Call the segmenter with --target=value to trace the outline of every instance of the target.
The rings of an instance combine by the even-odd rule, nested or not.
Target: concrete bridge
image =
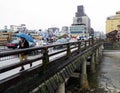
[[[66,93],[64,92],[69,93],[69,90],[67,90],[66,86],[69,82],[71,77],[74,77],[80,81],[78,82],[80,90],[85,89],[89,89],[89,84],[88,80],[87,67],[88,62],[89,62],[91,75],[92,73],[93,75],[96,71],[96,66],[99,65],[100,60],[99,62],[101,55],[102,57],[102,41],[98,40],[96,41],[91,40],[87,41],[83,41],[73,42],[62,44],[56,45],[52,45],[41,47],[37,47],[25,49],[9,51],[0,52],[0,58],[6,57],[8,56],[15,55],[28,51],[30,52],[38,50],[42,52],[36,56],[35,56],[22,63],[20,63],[17,59],[15,64],[11,64],[0,68],[0,72],[1,74],[6,73],[23,65],[27,65],[31,63],[38,63],[38,64],[29,68],[19,72],[11,75],[11,76],[5,78],[0,81],[0,92],[3,93]],[[59,50],[50,52],[50,49],[55,47],[58,46],[64,46],[64,48]]]

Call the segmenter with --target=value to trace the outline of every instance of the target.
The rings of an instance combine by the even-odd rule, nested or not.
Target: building
[[[41,31],[39,30],[40,31],[34,30],[28,30],[27,34],[28,34],[33,37],[33,38],[38,40],[42,40],[42,32],[41,34],[42,30]]]
[[[118,25],[120,24],[120,11],[119,11],[115,13],[117,14],[109,17],[107,17],[106,24],[106,33],[109,33],[110,32],[118,29],[117,26]]]
[[[18,28],[18,32],[24,33],[28,33],[28,30],[25,24],[20,24],[22,25],[18,26],[17,30]]]
[[[0,46],[6,45],[6,43],[10,41],[12,38],[12,32],[0,32]]]
[[[72,26],[70,26],[70,30],[72,37],[77,37],[80,36],[78,37],[85,36],[86,36],[86,25],[84,24],[80,24],[78,25],[72,24]]]
[[[117,25],[118,29],[116,37],[119,42],[120,40],[120,25]]]
[[[76,17],[85,16],[84,9],[83,5],[79,5],[81,6],[77,6],[77,11],[75,15]]]
[[[28,30],[25,24],[20,24],[22,25],[10,25],[10,31],[14,33],[18,32],[23,33],[27,33],[28,31]]]
[[[70,27],[70,29],[71,35],[79,37],[77,36],[83,36],[88,37],[89,35],[90,30],[91,32],[91,25],[90,18],[85,14],[83,5],[79,5],[81,6],[77,6],[77,12],[75,13],[75,17],[73,19],[73,23]]]
[[[48,28],[48,34],[51,36],[59,36],[59,28],[55,27],[50,27],[52,28]]]
[[[13,32],[13,33],[18,31],[18,26],[16,25],[10,25],[10,31]]]
[[[52,28],[48,28],[48,38],[50,42],[51,42],[55,41],[58,36],[60,36],[59,28],[55,27],[50,27]]]
[[[68,26],[63,26],[61,30],[60,35],[65,35],[65,34],[69,36],[70,36],[70,31]]]

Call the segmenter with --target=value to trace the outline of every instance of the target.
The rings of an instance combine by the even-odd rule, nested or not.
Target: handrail
[[[21,53],[31,51],[40,50],[38,49],[42,50],[42,54],[44,54],[45,51],[43,51],[47,49],[48,52],[48,48],[49,48],[62,45],[67,45],[65,46],[69,45],[67,46],[78,44],[78,42],[70,42],[72,43],[67,43],[55,45],[52,45],[40,47],[36,47],[32,48],[22,49],[10,51],[6,51],[2,53],[1,51],[0,56],[1,57],[8,56]],[[2,73],[6,71],[11,70],[23,65],[29,64],[36,61],[43,59],[43,57],[46,57],[46,55],[43,55],[43,56],[36,58],[27,60],[21,63],[19,62],[15,63],[17,64],[8,65],[10,66],[0,67],[0,73]],[[56,52],[54,52],[50,54],[48,54],[48,57],[53,56],[55,55],[66,51],[67,53],[67,48],[64,49]],[[76,46],[75,46],[71,48],[70,46],[70,50],[78,47]]]

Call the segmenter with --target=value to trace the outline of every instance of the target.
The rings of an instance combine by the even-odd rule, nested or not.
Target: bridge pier
[[[65,82],[64,82],[60,84],[58,88],[57,93],[65,93]]]
[[[96,72],[95,67],[95,56],[94,52],[91,56],[90,69],[91,73],[95,73]]]
[[[95,59],[97,66],[99,63],[99,50],[97,48],[95,54],[96,54]]]
[[[104,48],[102,44],[99,48],[99,53],[101,57],[102,55],[102,51]]]
[[[84,59],[82,65],[82,72],[80,82],[81,90],[85,89],[85,90],[89,89],[89,85],[87,77],[87,70],[86,72],[87,66],[87,62],[85,58]]]
[[[95,60],[97,65],[101,63],[99,63],[100,61],[101,56],[102,58],[102,52],[103,46],[101,44],[100,48],[99,46],[97,50],[96,48],[96,52],[94,53],[96,53]]]

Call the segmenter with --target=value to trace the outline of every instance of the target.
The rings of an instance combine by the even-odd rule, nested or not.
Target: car
[[[13,49],[18,48],[19,42],[19,40],[12,40],[12,41],[7,43],[6,46],[8,48],[12,48]]]
[[[61,44],[69,42],[67,40],[67,39],[61,38],[62,39],[58,39],[56,42],[52,43],[56,45],[58,44]],[[54,49],[60,49],[66,47],[66,45],[60,45],[58,46],[54,46]]]
[[[12,40],[12,41],[7,43],[6,46],[8,48],[15,49],[19,48],[19,40]],[[29,42],[28,40],[29,46],[30,47],[34,47],[36,44],[33,42]]]

